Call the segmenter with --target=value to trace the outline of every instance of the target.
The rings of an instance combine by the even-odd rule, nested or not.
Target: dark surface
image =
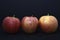
[[[39,19],[40,16],[42,16],[42,15],[47,15],[48,13],[50,13],[50,15],[53,15],[56,16],[56,17],[58,20],[60,22],[60,19],[59,18],[60,18],[60,1],[59,0],[0,0],[0,25],[1,25],[2,21],[6,16],[13,16],[15,13],[16,17],[20,18],[20,21],[24,16],[31,16],[32,15],[36,16]],[[15,34],[8,34],[8,33],[5,33],[3,31],[2,28],[1,28],[2,26],[0,26],[0,40],[60,40],[60,28],[58,28],[57,32],[51,34],[46,34],[41,32],[39,29],[37,31],[36,33],[33,34],[27,34],[22,32],[22,30],[20,29],[20,32],[17,33]],[[60,27],[60,25],[59,26]],[[60,24],[60,23],[59,24]]]

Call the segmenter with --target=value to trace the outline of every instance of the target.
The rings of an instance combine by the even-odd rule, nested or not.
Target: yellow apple
[[[41,16],[39,20],[39,25],[42,31],[47,33],[51,33],[56,31],[58,27],[58,21],[56,17],[51,15],[44,15],[46,16]]]

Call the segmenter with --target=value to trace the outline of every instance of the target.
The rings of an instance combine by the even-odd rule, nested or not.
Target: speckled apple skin
[[[8,17],[10,16],[6,17],[3,19],[3,21],[2,26],[5,32],[11,33],[15,33],[19,30],[20,26],[20,20],[19,19],[14,17]]]
[[[25,16],[22,20],[22,29],[27,33],[32,33],[36,31],[38,24],[38,19],[35,17],[31,17]]]
[[[50,33],[55,32],[57,30],[58,26],[58,19],[57,21],[56,17],[52,16],[42,16],[41,18],[40,16],[39,22],[40,28],[41,28],[43,32]]]

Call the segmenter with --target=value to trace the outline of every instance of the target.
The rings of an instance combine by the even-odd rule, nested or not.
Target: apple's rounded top
[[[19,18],[15,17],[15,15],[11,16],[8,16],[3,19],[18,19],[19,21]]]
[[[39,19],[37,17],[33,16],[26,16],[21,19],[30,18],[28,19],[32,18]]]
[[[52,15],[50,15],[49,13],[46,15],[40,16],[43,17],[56,17]]]
[[[35,17],[33,14],[29,16],[23,16],[26,17]]]
[[[44,18],[53,18],[57,19],[55,16],[51,15],[50,16],[48,12],[48,15],[41,16],[39,19]]]
[[[36,17],[36,18],[38,17],[31,15],[33,16],[23,16],[26,17]]]
[[[15,15],[11,16],[6,16],[6,18],[18,18],[16,17],[15,16]]]

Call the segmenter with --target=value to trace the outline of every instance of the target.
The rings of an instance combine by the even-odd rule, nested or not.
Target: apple
[[[39,19],[39,25],[42,31],[47,33],[51,33],[56,31],[58,27],[58,21],[56,17],[51,15],[44,15],[46,16],[41,16]]]
[[[24,32],[28,33],[32,33],[36,31],[38,25],[38,21],[37,17],[29,16],[25,16],[24,18],[23,16],[22,23],[22,28],[24,31]]]
[[[4,18],[3,21],[2,26],[4,31],[10,33],[14,33],[18,32],[18,31],[20,27],[20,20],[19,19],[15,17],[8,16]]]

